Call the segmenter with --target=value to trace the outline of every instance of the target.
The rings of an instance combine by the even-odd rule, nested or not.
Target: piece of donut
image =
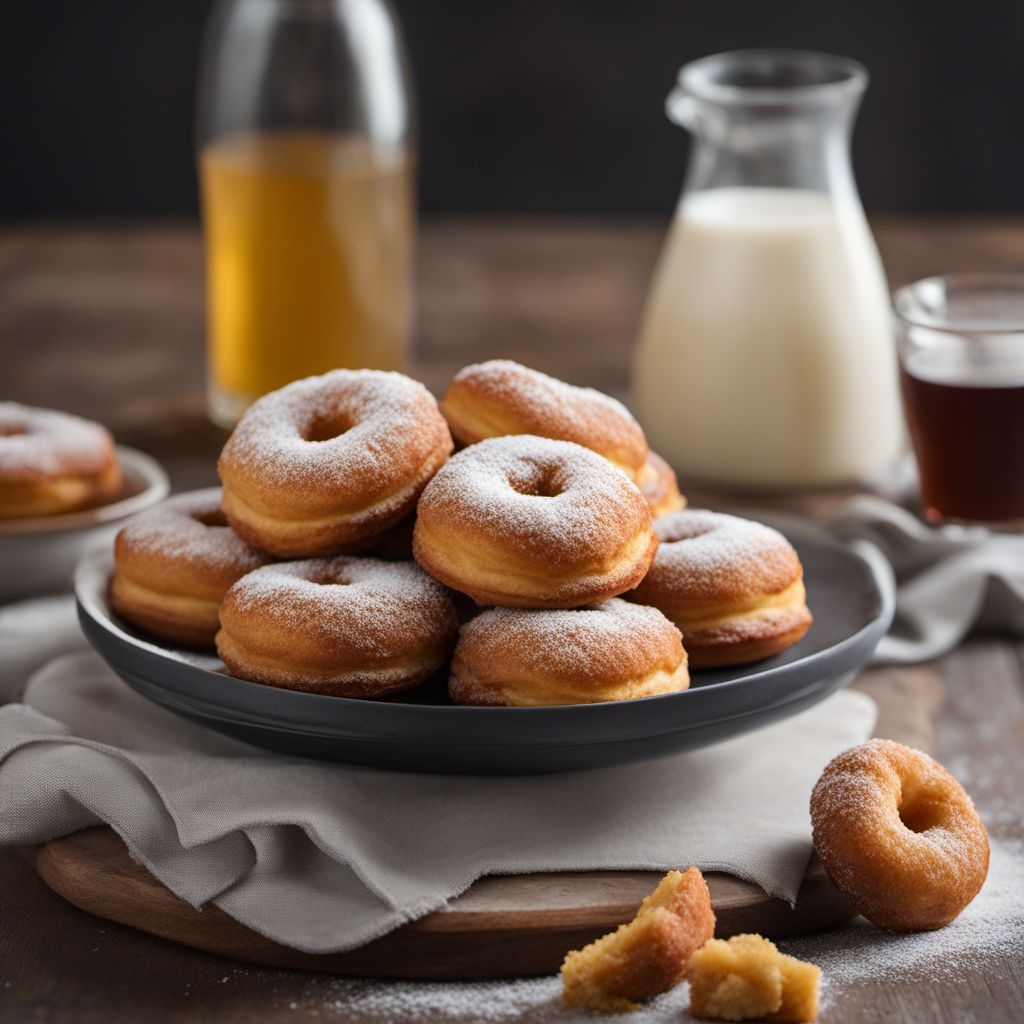
[[[990,852],[987,831],[971,800],[958,781],[929,755],[892,741],[876,739],[841,753],[828,764],[814,788],[810,805],[815,848],[831,880],[861,914],[880,927],[896,931],[924,930],[942,927],[954,919],[978,893],[987,876]]]
[[[783,535],[765,525],[729,515],[701,510],[686,510],[655,518],[653,526],[661,541],[654,564],[639,586],[628,595],[629,599],[659,608],[682,632],[692,667],[744,664],[778,653],[800,640],[813,622],[807,606],[799,556]]]
[[[685,690],[689,684],[686,655],[679,631],[656,609],[615,599],[591,607],[567,610],[492,608],[462,626],[452,662],[448,693],[456,704],[511,706],[562,705],[626,700]]]
[[[114,546],[114,569],[110,594],[114,611],[128,622],[172,643],[211,648],[219,626],[218,611],[225,592],[241,576],[272,561],[270,556],[249,546],[229,526],[220,505],[220,488],[211,489],[173,497],[133,518],[116,536]]]
[[[690,1015],[699,1019],[733,1021],[758,1020],[792,1024],[809,1024],[818,1016],[821,970],[815,965],[781,953],[772,942],[757,934],[738,934],[727,940],[710,939],[690,956],[687,975],[690,985]]]
[[[607,458],[636,482],[649,454],[646,439],[638,423],[620,402],[596,390],[574,386],[509,360],[493,360],[464,367],[451,382],[441,402],[441,407],[457,440],[467,446],[488,438],[508,435],[527,434],[578,443]]]
[[[0,519],[57,515],[94,507],[114,501],[122,494],[123,476],[113,440],[109,432],[99,424],[68,414],[5,401],[0,403]]]
[[[673,988],[686,977],[689,957],[714,934],[715,919],[706,882],[698,869],[691,867],[686,872],[670,871],[665,875],[655,890],[644,899],[634,919],[583,948],[568,953],[561,968],[564,1002],[571,1007],[605,1013],[613,1013],[639,1009],[639,1004]]]
[[[646,573],[658,545],[647,504],[637,487],[605,459],[576,444],[526,435],[492,438],[458,452],[427,485],[418,505],[414,536],[414,557],[431,575],[483,604],[541,608],[566,608],[600,602],[634,587]]]
[[[229,589],[220,610],[221,628],[216,637],[217,651],[232,675],[266,684],[297,690],[347,697],[376,697],[413,687],[438,671],[449,657],[458,629],[454,609],[444,587],[411,562],[400,563],[348,556],[274,564],[247,574]]]
[[[246,411],[224,448],[217,467],[224,487],[223,505],[230,523],[247,542],[281,557],[321,555],[361,549],[412,511],[423,487],[454,448],[450,433],[433,397],[422,385],[398,373],[369,370],[338,370],[297,381],[260,399]]]
[[[686,507],[686,500],[679,490],[676,474],[669,464],[654,452],[649,452],[647,460],[641,472],[637,482],[647,501],[654,517],[682,510]]]

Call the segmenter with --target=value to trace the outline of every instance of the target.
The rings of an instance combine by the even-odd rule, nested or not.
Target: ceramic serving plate
[[[160,465],[148,455],[127,447],[117,447],[118,455],[123,468],[125,480],[123,494],[117,501],[93,508],[67,514],[0,521],[0,603],[70,589],[76,566],[84,551],[95,546],[109,546],[117,530],[125,520],[166,497],[169,490],[168,478]]]
[[[863,556],[809,529],[786,529],[802,560],[814,624],[802,641],[781,655],[745,667],[696,671],[689,691],[618,703],[534,708],[456,707],[447,702],[442,679],[388,701],[360,700],[295,692],[232,678],[215,657],[163,647],[133,631],[112,613],[107,596],[112,556],[97,551],[82,561],[75,579],[79,613],[86,636],[121,678],[142,695],[176,713],[248,743],[284,753],[373,768],[436,773],[527,774],[593,768],[656,757],[713,744],[795,714],[832,694],[866,663],[892,620],[892,597],[882,569]]]

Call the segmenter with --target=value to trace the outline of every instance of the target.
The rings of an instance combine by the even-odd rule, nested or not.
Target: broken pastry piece
[[[741,934],[726,941],[712,939],[691,955],[688,966],[691,999],[690,1014],[701,1019],[733,1021],[760,1020],[798,1024],[812,1021],[817,1016],[820,968],[780,953],[773,943],[759,935]]]
[[[564,998],[569,1006],[603,1012],[615,1012],[637,1009],[639,1002],[668,991],[685,978],[689,957],[713,935],[715,920],[706,883],[698,869],[690,868],[686,872],[672,871],[665,875],[657,887],[642,903],[634,919],[582,949],[568,953],[562,967]]]

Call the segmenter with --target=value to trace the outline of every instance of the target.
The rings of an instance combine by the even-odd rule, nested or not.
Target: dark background
[[[1024,2],[1013,0],[920,3],[913,0],[705,0],[396,0],[414,66],[421,128],[421,205],[425,212],[663,213],[672,207],[679,189],[685,154],[684,132],[666,121],[662,105],[680,63],[708,53],[745,46],[813,47],[855,57],[866,63],[873,77],[855,137],[855,165],[865,203],[873,211],[938,212],[1023,212],[1024,201]],[[192,124],[199,41],[210,0],[8,0],[0,33],[0,219],[193,214],[196,210]]]

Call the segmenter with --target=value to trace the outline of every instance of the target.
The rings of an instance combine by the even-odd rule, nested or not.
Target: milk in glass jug
[[[754,489],[818,488],[863,480],[885,467],[900,446],[901,432],[888,290],[879,257],[859,200],[849,160],[849,135],[868,76],[857,62],[821,54],[796,51],[741,51],[704,58],[684,67],[666,106],[670,117],[695,135],[684,190],[650,291],[635,356],[634,395],[636,410],[651,443],[684,478]]]

